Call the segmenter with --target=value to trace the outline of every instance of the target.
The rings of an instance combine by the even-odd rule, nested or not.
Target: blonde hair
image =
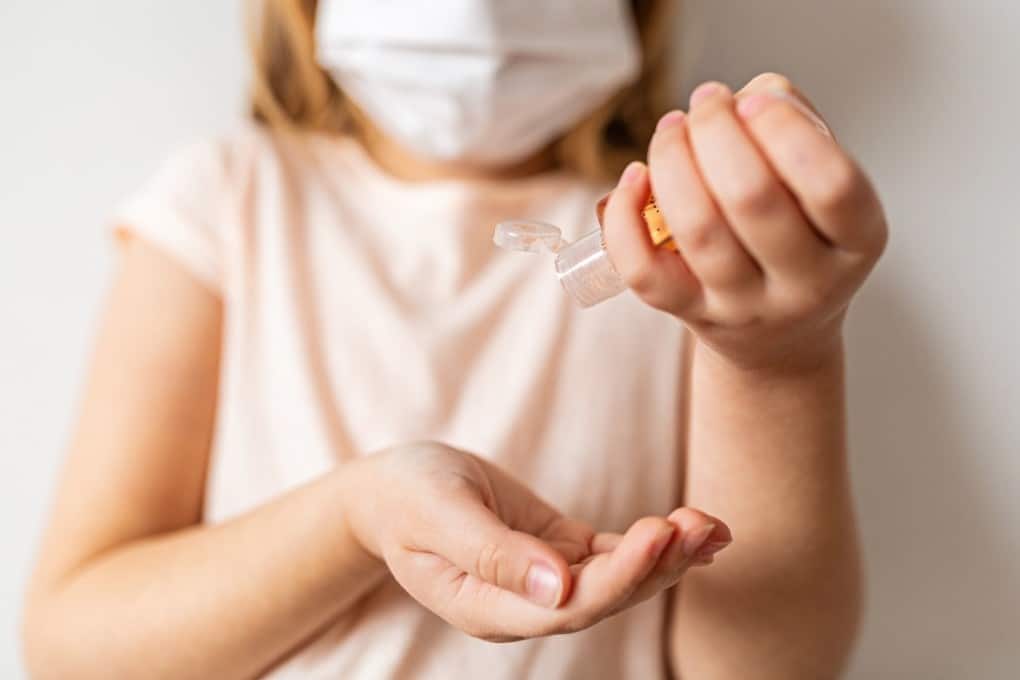
[[[273,128],[347,134],[358,134],[351,108],[327,72],[320,68],[315,58],[314,23],[317,0],[249,0],[248,8],[250,46],[254,69],[251,97],[251,113],[256,120]],[[672,0],[631,0],[632,11],[641,43],[643,59],[639,78],[553,143],[553,153],[560,166],[592,179],[601,180],[615,176],[629,160],[643,157],[655,123],[668,104],[668,71],[667,38],[673,5]]]

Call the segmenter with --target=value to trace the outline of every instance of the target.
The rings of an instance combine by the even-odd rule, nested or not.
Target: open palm
[[[439,444],[422,443],[380,454],[377,471],[386,477],[367,514],[353,524],[366,549],[384,559],[396,580],[417,600],[459,629],[486,640],[505,641],[581,630],[613,614],[641,602],[675,583],[689,565],[710,563],[712,555],[730,542],[730,532],[719,520],[690,509],[677,509],[667,517],[645,517],[635,522],[625,534],[599,533],[583,522],[565,517],[519,482],[484,459]]]

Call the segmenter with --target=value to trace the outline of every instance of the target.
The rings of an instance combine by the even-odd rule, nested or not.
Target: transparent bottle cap
[[[581,237],[573,243],[564,242],[559,228],[546,223],[521,220],[510,220],[497,225],[493,239],[495,244],[506,249],[530,252],[541,252],[544,248],[556,254],[555,267],[560,283],[568,294],[582,307],[589,307],[624,291],[627,286],[614,267],[605,248],[600,230],[595,230]]]
[[[500,248],[525,252],[541,253],[543,248],[555,253],[568,244],[562,238],[561,230],[554,225],[543,222],[526,220],[508,220],[498,224],[493,235],[493,241]]]

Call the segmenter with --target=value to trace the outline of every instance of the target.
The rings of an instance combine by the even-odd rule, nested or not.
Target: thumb
[[[457,521],[444,523],[445,530],[437,540],[436,552],[464,571],[488,583],[517,594],[540,606],[555,608],[564,602],[569,595],[572,576],[563,556],[547,543],[529,534],[511,529],[480,502],[470,502],[456,508]]]

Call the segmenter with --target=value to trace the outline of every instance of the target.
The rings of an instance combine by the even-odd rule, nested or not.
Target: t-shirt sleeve
[[[229,203],[226,155],[221,143],[204,142],[191,145],[169,157],[150,180],[120,205],[113,215],[113,232],[119,243],[137,237],[168,254],[198,279],[218,293],[222,293],[224,206]]]

